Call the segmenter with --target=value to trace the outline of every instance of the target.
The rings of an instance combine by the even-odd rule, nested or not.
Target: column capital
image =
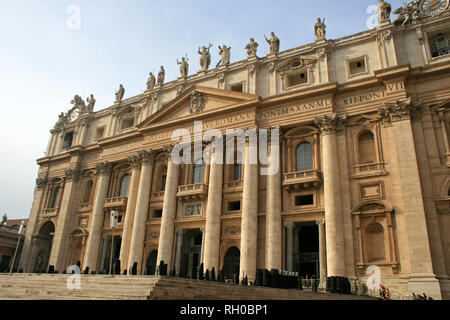
[[[408,98],[402,101],[398,100],[394,102],[389,102],[385,103],[383,107],[379,108],[377,112],[379,118],[385,122],[393,122],[412,119],[419,117],[421,108],[418,101],[412,98]]]
[[[140,157],[138,153],[127,158],[127,160],[130,165],[132,169],[139,169],[141,167],[142,161],[141,157]]]
[[[148,149],[150,150],[146,150],[140,151],[138,153],[138,157],[141,159],[142,163],[146,163],[150,162],[157,156],[157,152],[152,150],[153,149]]]
[[[112,166],[111,165],[109,162],[105,161],[106,162],[101,162],[96,164],[96,174],[106,174],[110,171]]]
[[[322,134],[323,135],[330,134],[334,134],[340,125],[346,124],[345,123],[347,119],[347,115],[343,115],[339,116],[335,113],[331,113],[333,114],[328,114],[320,117],[316,117],[314,121],[316,125],[320,130]]]
[[[293,229],[295,225],[295,223],[293,222],[286,222],[285,221],[284,226],[289,229]]]
[[[69,181],[71,180],[75,180],[76,181],[80,178],[82,174],[81,170],[75,169],[66,169],[64,173],[64,178]]]
[[[36,181],[36,187],[39,189],[44,188],[48,183],[48,179],[46,178],[37,178]]]
[[[165,146],[164,146],[161,153],[161,157],[164,159],[168,159],[171,160],[172,152],[174,145],[167,145]]]
[[[316,219],[316,224],[320,226],[325,224],[325,219],[318,219],[317,221]]]

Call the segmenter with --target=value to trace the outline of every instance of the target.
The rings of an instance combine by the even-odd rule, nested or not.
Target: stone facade
[[[315,277],[344,276],[355,282],[369,281],[371,267],[377,265],[382,283],[401,296],[424,292],[436,299],[450,297],[450,174],[450,151],[448,131],[450,115],[450,56],[444,48],[435,48],[442,37],[450,42],[450,16],[448,9],[440,14],[395,24],[385,20],[379,28],[334,40],[320,39],[313,43],[261,57],[250,55],[247,60],[224,64],[166,83],[160,81],[138,96],[118,99],[114,105],[99,111],[71,109],[52,130],[47,156],[37,160],[40,167],[20,265],[28,272],[43,272],[51,265],[60,271],[78,262],[84,271],[107,272],[112,252],[114,261],[120,259],[122,273],[137,263],[137,274],[155,273],[155,264],[162,260],[179,275],[190,277],[201,262],[206,269],[224,270],[227,275],[238,273],[254,280],[257,269],[281,269]],[[196,130],[195,121],[202,121],[201,131],[216,129],[223,133],[228,129],[249,128],[279,128],[280,170],[273,175],[260,175],[260,166],[248,162],[248,145],[244,148],[243,165],[210,163],[204,165],[178,164],[171,160],[172,131],[185,128],[192,136]],[[109,220],[111,210],[119,211],[119,226],[111,230]]]

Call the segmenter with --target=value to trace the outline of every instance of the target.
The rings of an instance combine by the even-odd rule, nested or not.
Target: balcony
[[[318,170],[310,170],[306,171],[297,172],[289,173],[285,173],[284,176],[283,185],[287,191],[291,191],[308,190],[312,188],[317,188],[321,185],[322,181]]]
[[[385,163],[373,163],[369,164],[355,165],[353,168],[353,178],[361,178],[373,176],[384,175],[386,174],[385,167]]]
[[[157,191],[159,192],[154,192],[151,194],[151,198],[153,202],[157,202],[165,200],[164,199],[164,193],[166,192],[162,191]]]
[[[206,198],[208,189],[207,185],[203,184],[194,184],[190,185],[186,185],[180,186],[178,188],[177,197],[181,198],[181,200],[203,200]]]
[[[127,197],[114,197],[112,198],[107,198],[104,203],[104,208],[125,208],[127,204]]]

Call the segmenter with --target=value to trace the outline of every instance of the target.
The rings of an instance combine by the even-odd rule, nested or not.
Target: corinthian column
[[[172,161],[171,156],[172,147],[171,147],[166,151],[168,154],[168,166],[167,171],[166,186],[164,194],[164,200],[159,239],[157,263],[158,265],[162,260],[166,265],[167,263],[169,270],[171,266],[174,232],[174,224],[176,209],[177,199],[176,197],[178,184],[179,166]]]
[[[392,171],[398,178],[399,189],[403,202],[396,211],[398,215],[404,219],[405,223],[404,235],[407,240],[409,256],[409,272],[408,287],[410,292],[423,292],[434,299],[442,299],[440,284],[436,278],[434,269],[438,263],[438,257],[442,256],[441,248],[436,248],[436,261],[433,261],[430,245],[433,235],[429,234],[428,228],[437,229],[436,223],[431,219],[433,212],[425,212],[424,195],[422,191],[422,181],[416,153],[416,143],[414,139],[412,120],[420,114],[420,106],[410,98],[405,101],[399,101],[392,103],[386,103],[384,107],[378,110],[380,117],[391,124],[398,161],[393,162]]]
[[[278,165],[278,170],[273,174],[267,176],[266,201],[266,217],[267,229],[266,250],[267,262],[266,269],[270,270],[272,269],[281,270],[282,264],[282,233],[281,210],[281,174],[280,165]],[[275,162],[280,163],[279,158],[279,141],[270,141],[271,145],[268,149],[270,153],[269,158],[269,166],[275,166]],[[276,152],[272,153],[272,146],[276,146]]]
[[[135,218],[134,219],[129,258],[128,263],[130,270],[135,262],[137,263],[137,273],[140,274],[142,269],[142,258],[144,246],[146,223],[151,187],[151,181],[153,170],[153,163],[152,152],[143,151],[145,152],[140,153],[142,160],[142,166],[139,184],[139,189],[137,197]]]
[[[39,231],[35,229],[38,222],[38,218],[43,206],[44,193],[43,191],[48,183],[47,179],[38,178],[36,181],[36,187],[32,206],[30,216],[28,223],[26,227],[26,232],[19,267],[24,269],[24,272],[31,272],[31,259],[32,237],[34,233]]]
[[[68,249],[69,241],[69,233],[70,229],[75,208],[74,207],[77,202],[78,182],[81,171],[70,169],[65,171],[65,177],[64,190],[59,211],[51,252],[49,260],[49,265],[53,265],[60,273],[66,266],[66,256]]]
[[[204,256],[203,260],[204,264],[204,270],[212,270],[213,266],[217,271],[219,268],[219,256],[220,236],[221,224],[222,202],[222,192],[223,170],[223,164],[217,164],[216,159],[217,155],[215,150],[211,154],[209,183],[208,194],[208,198],[206,210],[206,218],[204,250]]]
[[[322,143],[323,147],[323,165],[324,187],[325,215],[327,263],[328,277],[335,276],[345,276],[345,265],[344,236],[342,214],[341,185],[341,181],[339,173],[339,160],[337,156],[338,153],[336,139],[336,127],[341,120],[346,118],[340,118],[335,114],[330,114],[314,120],[321,130]]]
[[[246,139],[245,146],[244,177],[241,226],[241,245],[240,268],[240,275],[241,279],[247,275],[249,281],[254,281],[256,277],[257,251],[257,240],[258,218],[257,214],[258,206],[258,163],[252,163],[250,153],[251,149],[248,138]],[[257,151],[257,145],[254,149]]]
[[[125,270],[129,264],[128,258],[132,231],[135,212],[136,207],[136,203],[138,191],[139,181],[141,170],[141,160],[138,154],[128,158],[128,161],[132,169],[131,172],[130,186],[129,188],[127,204],[125,215],[124,225],[123,229],[120,254],[121,272]]]
[[[97,184],[97,189],[95,196],[92,214],[90,221],[90,229],[88,238],[84,262],[84,268],[89,267],[91,271],[96,271],[98,258],[101,233],[104,217],[104,210],[103,208],[105,199],[107,195],[109,185],[111,165],[107,162],[97,164],[96,169],[99,176]]]

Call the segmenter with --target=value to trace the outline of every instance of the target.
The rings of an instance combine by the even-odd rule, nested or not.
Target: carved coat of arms
[[[205,105],[205,101],[204,97],[202,93],[195,91],[191,96],[190,109],[190,113],[192,114],[199,113],[203,111]]]

